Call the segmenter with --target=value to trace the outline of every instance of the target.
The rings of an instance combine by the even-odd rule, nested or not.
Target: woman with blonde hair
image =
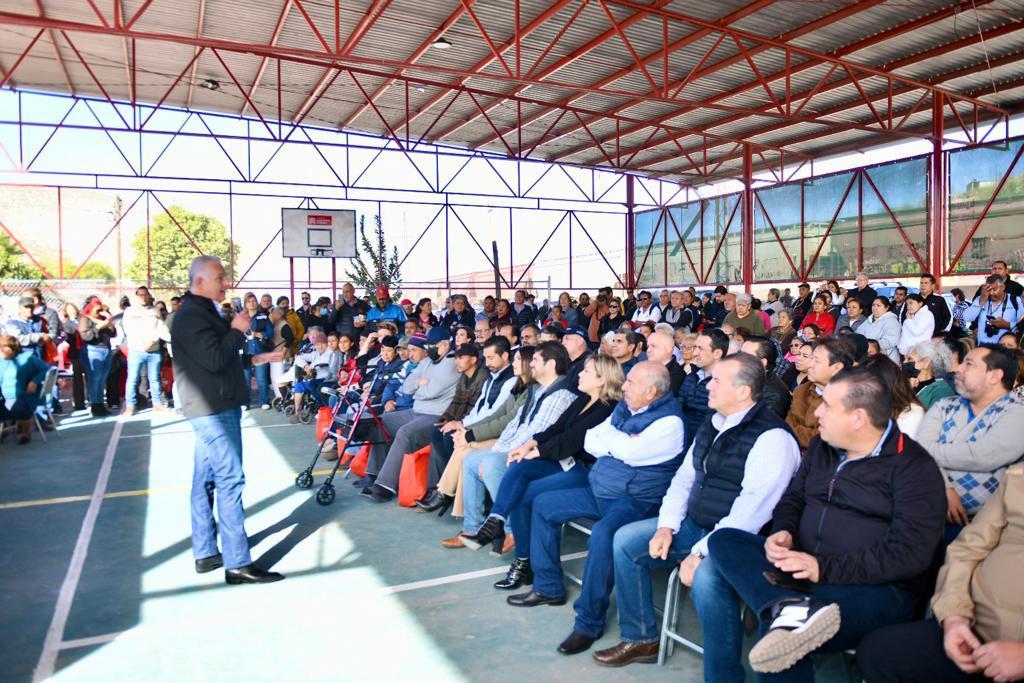
[[[595,459],[582,448],[588,430],[600,424],[609,417],[622,397],[623,374],[619,363],[609,355],[597,354],[587,360],[579,377],[579,396],[551,427],[537,434],[529,441],[509,453],[507,471],[502,479],[490,514],[476,534],[463,538],[463,544],[475,550],[505,536],[506,519],[514,532],[515,557],[505,578],[493,585],[498,589],[511,590],[532,582],[532,572],[529,565],[530,527],[533,500],[539,493],[587,486],[589,470]]]

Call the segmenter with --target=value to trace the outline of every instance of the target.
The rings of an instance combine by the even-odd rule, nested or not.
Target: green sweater
[[[917,397],[927,411],[935,402],[943,398],[957,395],[954,389],[946,380],[940,378],[936,380],[922,389],[917,393]]]

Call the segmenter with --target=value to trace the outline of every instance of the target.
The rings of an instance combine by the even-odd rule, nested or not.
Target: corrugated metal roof
[[[747,37],[738,39],[678,18],[681,14],[706,23],[745,13],[729,27],[770,40],[785,39],[795,47],[928,83],[1015,111],[1024,104],[1024,0],[837,0],[833,2],[725,0],[645,0],[648,6],[665,7],[670,17],[644,11],[640,0],[573,0],[520,37],[519,80],[495,59],[476,21],[496,47],[515,42],[514,4],[508,0],[436,0],[392,0],[351,52],[358,62],[346,62],[375,104],[372,108],[344,70],[321,95],[318,88],[332,58],[293,0],[153,0],[131,30],[176,37],[180,42],[139,38],[135,47],[135,100],[152,104],[161,99],[196,51],[192,39],[249,43],[246,49],[206,50],[166,99],[168,105],[252,115],[242,90],[268,120],[277,118],[279,96],[282,120],[293,121],[316,99],[304,121],[385,135],[413,114],[412,134],[422,134],[428,127],[446,143],[507,151],[491,123],[513,147],[521,135],[525,149],[539,142],[535,155],[572,163],[604,165],[632,155],[631,171],[685,175],[689,165],[670,136],[690,153],[702,148],[701,130],[711,134],[711,164],[729,156],[718,172],[737,172],[740,165],[727,151],[742,141],[821,155],[852,144],[876,144],[888,138],[859,91],[864,90],[878,115],[888,118],[888,79],[856,71],[856,84],[842,68]],[[75,94],[102,96],[99,88],[61,31],[46,31],[11,78],[15,88],[69,91],[51,40],[55,42]],[[73,44],[112,99],[129,100],[133,95],[124,37],[68,28]],[[343,1],[336,36],[333,0],[301,0],[301,5],[328,45],[344,44],[368,11],[382,4],[368,0]],[[0,16],[0,67],[5,75],[39,29]],[[100,23],[87,2],[41,0],[48,19],[94,25]],[[919,102],[922,91],[897,82],[891,104],[897,119]],[[543,0],[521,0],[519,25],[527,27],[556,3]],[[33,18],[38,14],[34,0],[6,0],[2,11]],[[477,91],[477,104],[465,93],[434,122],[453,96],[437,97],[460,82]],[[420,49],[447,20],[449,50]],[[926,126],[932,118],[928,100],[905,126]],[[666,63],[670,84],[689,80],[673,101],[663,93]],[[778,76],[762,87],[760,76],[785,73],[790,66],[790,107],[786,110],[786,80]],[[564,102],[578,108],[586,128],[571,111],[548,133]],[[134,16],[146,0],[123,0],[125,22]],[[96,0],[96,5],[112,25],[114,0]],[[504,64],[516,75],[516,50],[507,49]],[[274,47],[268,45],[285,7],[287,14]],[[662,51],[666,31],[669,44],[681,44],[665,60]],[[219,81],[219,91],[195,87],[207,79]],[[391,81],[396,73],[431,83]],[[279,85],[276,61],[258,52],[283,57]],[[646,62],[646,71],[637,65],[633,52]],[[612,13],[626,40],[607,18]],[[458,75],[482,65],[474,76]],[[805,120],[820,115],[826,125]],[[268,62],[254,89],[261,63]],[[511,94],[530,100],[517,105]],[[801,97],[817,89],[811,102]],[[590,136],[603,142],[604,154]],[[651,133],[659,123],[669,128]]]

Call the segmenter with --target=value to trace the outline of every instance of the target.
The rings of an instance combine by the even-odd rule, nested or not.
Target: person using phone
[[[742,529],[717,529],[708,539],[708,553],[713,560],[708,600],[720,605],[734,604],[737,596],[753,609],[762,626],[762,636],[749,653],[750,666],[758,674],[776,674],[771,680],[813,680],[814,670],[809,654],[818,650],[832,652],[855,648],[862,637],[877,628],[910,620],[920,599],[929,593],[932,566],[942,539],[946,510],[944,477],[927,451],[901,433],[891,414],[890,392],[880,377],[868,368],[852,368],[839,373],[825,386],[821,405],[817,409],[819,431],[784,496],[774,510],[768,539]],[[814,585],[812,594],[764,576],[780,573]],[[716,650],[724,661],[737,661],[742,654],[740,638]],[[705,652],[705,668],[722,663],[709,662]]]
[[[594,661],[606,666],[620,666],[634,662],[654,661],[659,653],[660,623],[656,620],[652,598],[650,569],[679,566],[681,583],[692,588],[690,594],[701,618],[705,656],[705,681],[743,680],[741,660],[722,657],[714,649],[743,639],[738,602],[706,602],[706,584],[712,559],[708,559],[707,538],[712,529],[730,527],[756,532],[771,518],[772,510],[785,491],[800,462],[800,446],[782,419],[761,399],[765,384],[765,370],[759,358],[743,352],[725,357],[715,365],[708,387],[708,405],[715,411],[711,420],[703,423],[661,503],[658,516],[624,526],[615,535],[613,543],[616,595],[622,643],[593,654]]]
[[[866,636],[857,647],[858,668],[868,683],[907,681],[970,681],[983,680],[1010,681],[1024,679],[1024,644],[1022,640],[1021,619],[1024,614],[1024,595],[1019,582],[1019,559],[1024,551],[1024,465],[1018,464],[1010,468],[995,495],[989,500],[970,524],[948,548],[931,603],[934,618],[879,629]]]

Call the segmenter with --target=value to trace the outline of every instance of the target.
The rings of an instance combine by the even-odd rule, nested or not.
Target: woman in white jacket
[[[934,331],[935,323],[934,316],[924,303],[924,299],[918,294],[909,294],[906,301],[907,317],[903,323],[900,341],[898,348],[901,355],[905,356],[913,346],[930,340]]]
[[[876,339],[882,352],[897,364],[901,361],[898,349],[902,332],[898,317],[890,311],[891,305],[887,297],[883,296],[877,296],[872,303],[872,315],[856,331],[869,339]]]

